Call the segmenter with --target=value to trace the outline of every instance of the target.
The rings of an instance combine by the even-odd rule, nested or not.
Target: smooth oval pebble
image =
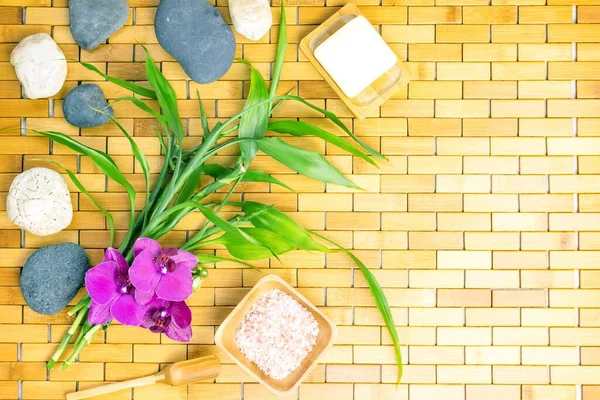
[[[129,7],[126,0],[69,0],[69,7],[70,27],[73,37],[79,46],[87,50],[93,50],[101,44],[126,23],[129,15]]]
[[[109,117],[94,110],[100,110],[111,116],[114,116],[114,110],[108,105],[103,92],[99,87],[93,84],[85,84],[76,87],[68,93],[63,103],[63,112],[66,120],[72,125],[79,127],[94,127],[102,125],[110,121]]]
[[[56,171],[46,168],[37,167],[27,170],[15,177],[9,189],[6,202],[7,214],[11,221],[21,228],[39,236],[45,236],[60,232],[71,223],[73,212],[69,189],[61,175]]]
[[[84,283],[85,274],[89,267],[87,255],[81,247],[72,243],[64,243],[59,245],[43,247],[33,253],[27,260],[23,267],[21,275],[21,291],[28,306],[38,313],[49,315],[59,312],[72,300]]]
[[[64,54],[60,48],[52,38],[47,33],[40,33],[28,36],[19,42],[12,52],[10,58],[10,63],[14,66],[16,75],[23,87],[24,93],[27,98],[34,99],[52,97],[60,91],[65,81],[67,74],[67,62]]]
[[[199,83],[210,83],[222,77],[229,69],[233,61],[235,50],[235,38],[230,28],[222,18],[217,9],[203,0],[162,0],[159,5],[155,20],[155,30],[158,41],[165,50],[178,61],[184,70],[191,79]]]
[[[240,34],[250,40],[256,41],[266,35],[272,24],[272,14],[269,0],[228,0],[229,11],[235,30]]]

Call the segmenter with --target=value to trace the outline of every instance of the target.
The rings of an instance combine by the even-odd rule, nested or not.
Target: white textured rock
[[[9,217],[17,226],[39,236],[47,236],[61,231],[71,223],[73,213],[69,190],[66,183],[60,174],[47,168],[32,168],[18,175],[13,181],[10,187],[7,199],[7,213]]]
[[[65,81],[67,74],[67,62],[63,52],[51,37],[45,33],[39,33],[24,38],[15,48],[11,54],[10,61],[15,68],[16,74],[24,89],[25,96],[32,99],[49,97],[53,96],[60,91]]]
[[[272,17],[269,0],[229,0],[229,9],[235,30],[243,36],[251,40],[258,40],[268,32],[272,23]]]

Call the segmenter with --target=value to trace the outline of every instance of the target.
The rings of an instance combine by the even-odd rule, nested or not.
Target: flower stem
[[[162,193],[156,207],[151,215],[152,218],[164,211],[173,198],[181,189],[194,170],[206,160],[206,156],[216,143],[221,136],[218,129],[216,130],[204,140],[195,155],[190,159],[176,179],[172,179],[166,189]]]
[[[65,370],[73,363],[80,353],[85,345],[90,344],[95,334],[101,327],[101,325],[95,325],[85,334],[83,338],[77,345],[72,353],[66,361],[62,364],[62,369]]]
[[[90,320],[86,320],[79,333],[79,334],[76,339],[73,346],[76,347],[77,347],[81,340],[83,340],[83,339],[85,335],[93,326],[89,321]]]
[[[224,198],[221,203],[215,211],[215,214],[218,214],[226,203],[239,183],[240,183],[244,176],[246,172],[242,172],[240,176],[236,179]],[[189,240],[194,241],[196,237],[203,237],[209,227],[210,223],[207,221],[204,225],[202,229]]]
[[[59,346],[51,358],[47,363],[47,368],[48,370],[52,369],[66,348],[70,340],[81,323],[83,319],[88,313],[88,307],[78,312],[77,316],[71,326],[67,332],[63,337]]]
[[[87,294],[66,314],[70,317],[77,313],[80,310],[90,304],[91,300],[89,294]]]
[[[157,199],[163,190],[163,186],[166,178],[167,178],[169,170],[168,160],[166,159],[158,178],[154,186],[148,202],[138,217],[133,229],[133,234],[130,235],[124,240],[119,249],[123,255],[132,244],[133,239],[138,232],[143,229],[144,223],[147,219],[155,204]]]

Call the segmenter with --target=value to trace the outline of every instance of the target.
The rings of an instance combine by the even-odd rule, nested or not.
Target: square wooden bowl
[[[336,326],[300,293],[277,275],[271,274],[261,279],[257,283],[223,322],[217,331],[215,337],[216,345],[230,357],[245,371],[251,376],[264,385],[274,394],[280,396],[286,396],[296,389],[297,387],[317,364],[320,356],[332,345],[337,332]],[[286,378],[282,380],[276,380],[271,378],[245,357],[238,348],[236,344],[236,330],[258,298],[271,289],[278,289],[289,295],[313,314],[319,326],[319,332],[316,343],[312,350],[296,369]]]
[[[315,49],[338,30],[355,17],[362,15],[358,7],[352,3],[348,3],[300,41],[300,48],[309,60],[331,86],[342,100],[357,118],[362,119],[371,116],[379,116],[379,106],[401,89],[407,85],[410,80],[410,72],[402,61],[398,60],[395,65],[356,96],[351,98],[347,97],[334,80],[321,65],[314,55]]]

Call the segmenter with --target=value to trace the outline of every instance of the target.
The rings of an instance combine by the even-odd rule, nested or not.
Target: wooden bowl
[[[280,396],[286,396],[293,392],[297,387],[317,364],[320,356],[332,345],[337,332],[336,326],[322,313],[295,289],[277,275],[272,274],[266,276],[260,280],[256,284],[224,321],[216,332],[215,339],[216,345],[230,357],[245,371],[251,376],[264,385],[274,394]],[[254,363],[250,361],[241,353],[236,344],[236,333],[237,329],[255,302],[266,292],[273,289],[278,289],[289,295],[313,314],[319,326],[319,332],[316,343],[312,350],[296,369],[286,378],[282,380],[276,380],[271,378],[258,368]]]

